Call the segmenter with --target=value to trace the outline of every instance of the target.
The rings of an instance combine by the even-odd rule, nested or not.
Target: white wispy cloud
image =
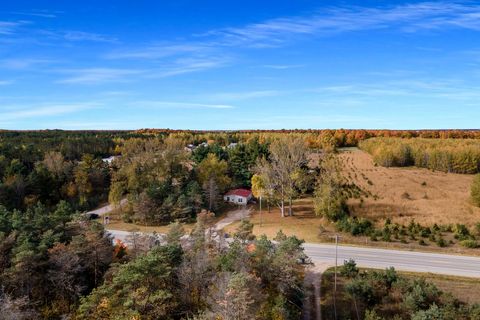
[[[9,80],[0,80],[0,86],[5,85],[9,85],[13,83],[13,81]]]
[[[361,7],[331,7],[309,16],[286,17],[274,19],[239,27],[208,31],[202,36],[215,38],[218,43],[231,46],[246,45],[254,47],[264,47],[279,46],[290,40],[296,40],[298,36],[329,35],[340,33],[376,29],[394,29],[406,32],[414,32],[422,30],[437,30],[443,28],[461,28],[475,30],[480,30],[480,5],[470,2],[462,3],[438,1],[439,2],[426,2],[377,8]]]
[[[28,21],[0,21],[0,35],[9,35],[13,34],[18,31],[19,28],[29,23]]]
[[[33,106],[5,106],[10,110],[0,110],[0,118],[2,121],[19,120],[17,119],[33,118],[48,117],[77,112],[80,111],[97,107],[101,104],[97,103],[90,103],[58,104],[52,103],[54,104],[44,104]]]
[[[169,77],[179,75],[196,72],[222,67],[227,65],[230,61],[230,59],[226,57],[219,57],[199,58],[183,58],[177,59],[173,61],[165,63],[165,68],[153,70],[150,72],[148,77],[157,78]]]
[[[116,42],[119,40],[115,38],[107,35],[96,33],[87,32],[81,31],[64,31],[66,32],[62,32],[63,37],[68,41],[82,41],[103,42]]]
[[[236,108],[231,105],[219,104],[212,104],[198,103],[186,102],[166,101],[148,100],[143,101],[139,101],[131,104],[131,105],[136,107],[157,108],[166,108],[189,109],[231,109]]]
[[[12,59],[8,59],[0,60],[0,67],[1,67],[9,69],[18,69],[16,70],[26,69],[43,64],[48,64],[53,62],[53,60],[42,59],[26,58],[14,58]]]
[[[57,81],[58,83],[73,84],[97,84],[109,82],[123,82],[132,80],[130,77],[144,73],[142,70],[130,69],[103,68],[84,68],[86,69],[81,69],[61,70],[58,72],[71,74],[69,76],[63,79]]]
[[[211,30],[201,34],[195,34],[183,41],[168,43],[156,43],[135,47],[128,47],[110,52],[103,57],[109,59],[150,60],[161,63],[165,66],[156,70],[156,77],[166,77],[229,65],[224,61],[215,61],[210,57],[221,56],[231,61],[237,61],[233,49],[249,47],[254,48],[275,47],[282,46],[306,37],[328,36],[341,33],[366,31],[371,30],[393,30],[402,32],[437,31],[443,28],[461,28],[475,30],[480,30],[480,5],[470,2],[460,3],[443,1],[433,2],[434,1],[392,6],[369,7],[353,6],[331,6],[317,11],[308,15],[277,18],[241,26]],[[280,70],[303,67],[299,64],[270,64],[262,67]]]
[[[110,35],[79,30],[72,30],[50,29],[43,29],[40,28],[36,29],[28,30],[29,33],[34,34],[42,41],[48,43],[48,41],[57,43],[74,42],[84,42],[115,43],[119,42],[117,38]]]
[[[445,99],[461,101],[470,101],[475,102],[480,99],[480,87],[464,84],[461,80],[449,79],[444,80],[414,79],[413,78],[401,80],[391,80],[383,82],[364,84],[355,84],[357,83],[326,86],[314,89],[309,91],[328,96],[354,97],[360,101],[364,98],[373,99],[399,97],[408,97],[436,99]]]
[[[38,11],[24,12],[17,11],[13,12],[10,12],[10,14],[26,16],[38,17],[45,18],[56,18],[58,13],[61,13],[57,11],[39,10]]]
[[[208,44],[196,43],[186,43],[182,44],[155,44],[139,47],[141,48],[126,48],[121,50],[117,50],[106,55],[106,59],[142,59],[153,60],[176,56],[189,55],[194,55],[198,56],[200,53],[204,54],[211,50]]]
[[[232,101],[245,100],[257,98],[277,96],[283,93],[281,91],[273,90],[258,90],[260,91],[255,91],[233,92],[227,92],[210,94],[205,96],[207,99],[211,100]]]
[[[285,64],[285,65],[280,64],[278,65],[263,65],[264,68],[266,68],[280,70],[290,69],[304,67],[304,65],[300,64],[289,65]]]

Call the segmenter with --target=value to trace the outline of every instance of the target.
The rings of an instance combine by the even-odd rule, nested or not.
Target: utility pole
[[[337,293],[337,274],[338,256],[338,244],[339,238],[338,234],[335,234],[334,238],[335,240],[335,268],[334,273],[335,271],[334,278],[334,312],[335,320],[337,319],[336,299]]]

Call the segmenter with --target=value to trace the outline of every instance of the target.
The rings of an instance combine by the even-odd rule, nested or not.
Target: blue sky
[[[480,1],[451,2],[352,1],[269,0],[219,1],[152,1],[117,0],[113,1],[17,1],[3,1],[0,10],[0,129],[125,129],[148,128],[205,129],[356,128],[416,129],[455,128],[480,128]]]

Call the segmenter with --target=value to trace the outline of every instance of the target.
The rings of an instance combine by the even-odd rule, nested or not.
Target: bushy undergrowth
[[[448,139],[428,139],[416,138],[412,139],[392,138],[372,138],[359,143],[360,148],[372,155],[374,161],[379,165],[387,167],[400,167],[413,166],[446,172],[472,174],[480,172],[480,141],[473,139],[458,140]]]
[[[476,304],[470,305],[464,303],[443,292],[434,284],[422,278],[408,278],[397,273],[394,268],[389,268],[383,271],[367,270],[359,270],[353,260],[348,260],[340,270],[340,274],[346,282],[342,287],[339,297],[341,307],[337,311],[340,319],[362,319],[371,320],[396,319],[413,319],[417,320],[434,319],[452,320],[457,319],[479,319],[480,313],[480,305]],[[325,315],[329,316],[334,311],[327,308]]]
[[[371,241],[398,242],[403,243],[408,243],[417,241],[420,245],[426,246],[431,244],[435,244],[439,247],[446,247],[453,244],[453,240],[447,241],[444,237],[449,234],[453,236],[461,246],[472,249],[480,247],[475,235],[464,224],[448,225],[443,225],[423,226],[413,220],[407,225],[403,225],[396,223],[392,223],[389,218],[385,222],[383,228],[376,227],[372,221],[364,218],[345,215],[334,223],[338,231],[345,232],[355,236],[365,236],[369,237]]]

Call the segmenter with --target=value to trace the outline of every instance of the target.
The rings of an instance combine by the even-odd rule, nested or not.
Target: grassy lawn
[[[293,209],[294,213],[294,217],[287,217],[281,218],[280,209],[276,207],[272,207],[269,213],[264,202],[263,207],[264,205],[261,216],[257,206],[252,206],[253,213],[250,218],[250,220],[254,225],[253,233],[258,236],[264,234],[269,238],[274,238],[279,230],[281,230],[287,235],[294,235],[308,242],[319,242],[318,234],[323,221],[324,220],[314,216],[312,199],[307,198],[294,201]],[[224,231],[228,233],[233,233],[241,222],[236,222],[226,227]]]

